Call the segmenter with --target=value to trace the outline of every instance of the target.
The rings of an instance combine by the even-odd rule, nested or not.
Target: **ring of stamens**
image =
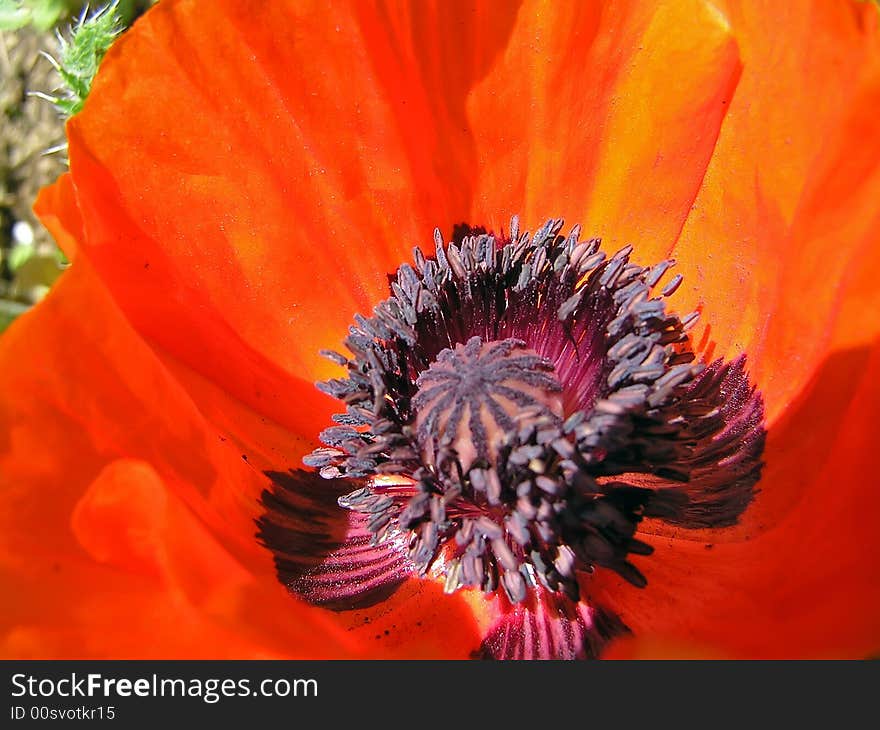
[[[404,263],[392,284],[393,296],[375,307],[372,318],[358,316],[345,343],[352,354],[324,353],[347,370],[347,377],[318,384],[321,389],[346,403],[346,408],[320,436],[325,445],[304,460],[327,478],[342,476],[364,479],[364,486],[340,499],[340,506],[366,514],[375,539],[404,542],[418,571],[442,576],[447,591],[476,586],[489,593],[501,587],[512,602],[522,601],[534,585],[577,599],[580,574],[603,565],[640,587],[646,580],[627,558],[652,551],[634,536],[643,517],[675,518],[687,504],[683,493],[674,488],[654,489],[628,483],[627,475],[638,473],[680,480],[688,479],[688,457],[702,423],[710,423],[717,408],[710,400],[689,402],[687,420],[675,411],[685,390],[696,386],[702,369],[686,345],[687,331],[698,319],[695,313],[682,319],[666,312],[664,301],[681,283],[677,275],[655,297],[654,290],[672,262],[645,268],[629,262],[630,246],[607,259],[597,239],[579,242],[579,228],[560,236],[562,220],[550,220],[532,236],[520,232],[515,218],[508,238],[479,234],[448,246],[436,231],[434,258],[414,250],[415,268]]]

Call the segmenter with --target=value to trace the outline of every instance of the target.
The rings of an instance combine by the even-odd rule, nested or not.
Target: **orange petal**
[[[109,51],[85,108],[69,125],[71,171],[85,227],[82,247],[135,327],[193,370],[214,380],[241,401],[288,427],[296,404],[266,403],[268,388],[280,400],[287,372],[312,380],[332,374],[332,367],[317,355],[321,348],[339,346],[355,311],[366,311],[389,294],[386,275],[410,255],[412,246],[431,241],[431,229],[463,219],[468,211],[472,154],[463,143],[464,92],[502,43],[516,8],[507,4],[473,16],[479,25],[462,24],[461,6],[415,4],[400,11],[341,2],[329,13],[323,4],[267,3],[249,6],[229,0],[203,3],[166,1],[151,11]],[[422,34],[437,18],[448,37],[436,42]]]
[[[58,245],[71,262],[76,258],[79,242],[83,237],[83,224],[75,197],[71,174],[65,172],[56,182],[41,189],[33,208],[43,224],[50,232]]]
[[[347,630],[361,653],[359,657],[369,659],[469,659],[479,649],[481,636],[475,617],[464,596],[444,594],[442,585],[436,581],[414,578],[405,582],[391,597],[368,609],[348,611],[334,615],[334,619]]]
[[[674,253],[686,282],[676,295],[675,305],[685,311],[701,306],[704,318],[693,337],[711,350],[711,358],[748,351],[753,376],[765,395],[769,423],[778,417],[825,357],[834,318],[849,292],[841,284],[851,265],[872,268],[880,251],[880,223],[876,201],[880,198],[880,121],[875,111],[880,103],[880,38],[876,8],[865,2],[811,3],[809,8],[777,3],[732,2],[728,15],[743,58],[743,73],[701,190]],[[861,343],[869,342],[880,329],[877,317],[862,331]]]
[[[167,617],[176,610],[198,637],[217,632],[215,624],[227,621],[224,636],[244,620],[240,612],[251,602],[267,606],[246,619],[248,627],[279,621],[283,606],[289,619],[303,611],[275,583],[267,554],[257,554],[251,517],[240,508],[247,495],[257,495],[267,480],[242,460],[239,451],[202,417],[184,392],[131,329],[84,262],[77,262],[42,304],[11,326],[0,342],[0,366],[4,387],[0,402],[0,500],[0,565],[4,578],[3,636],[9,654],[65,655],[201,655],[182,635],[176,640],[169,630],[166,643],[152,645],[153,633],[145,629],[152,609]],[[108,632],[104,640],[90,636],[102,620],[116,626],[142,626],[143,632]],[[298,643],[285,644],[262,644],[258,652],[289,653]],[[236,640],[228,645],[231,653],[253,654],[258,648]],[[230,549],[263,568],[254,576],[241,565]],[[312,627],[329,625],[317,613]],[[334,653],[334,639],[328,638],[327,653]],[[207,601],[216,609],[202,615]],[[214,606],[222,597],[225,608]]]
[[[631,635],[627,635],[612,642],[608,648],[601,655],[602,660],[713,660],[728,659],[725,655],[717,650],[710,647],[700,647],[674,642],[659,640],[650,638],[642,639]]]
[[[173,493],[166,489],[152,468],[142,462],[121,459],[106,466],[80,499],[71,517],[71,529],[82,548],[96,562],[80,571],[72,567],[68,574],[80,581],[94,572],[105,572],[97,564],[147,574],[144,578],[161,604],[166,619],[156,626],[157,618],[128,604],[129,594],[120,595],[115,579],[83,592],[84,603],[103,605],[103,609],[88,611],[88,621],[80,621],[79,651],[98,643],[102,653],[113,656],[176,655],[188,658],[196,656],[243,657],[307,657],[351,655],[350,641],[317,612],[293,603],[277,584],[257,580],[224,550]],[[196,644],[181,623],[193,624],[203,643]],[[125,637],[117,636],[113,626],[124,627]],[[121,620],[111,620],[122,612]]]
[[[875,112],[880,100],[880,40],[875,9],[861,4],[816,4],[812,17],[774,4],[774,11],[786,15],[777,23],[791,30],[781,39],[766,22],[768,8],[754,15],[751,3],[732,11],[744,51],[745,71],[697,205],[675,251],[686,280],[676,297],[704,309],[703,327],[694,337],[716,357],[747,350],[753,375],[765,397],[769,430],[765,470],[758,497],[739,527],[705,540],[735,540],[774,525],[802,499],[802,482],[811,479],[815,458],[835,436],[865,363],[864,349],[880,332],[880,297],[872,273],[880,262],[880,171],[880,123]],[[725,241],[704,258],[707,240]],[[843,80],[837,70],[843,64],[855,70]],[[834,100],[816,107],[815,98]]]
[[[855,376],[857,385],[839,409],[826,414],[830,425],[807,408],[787,435],[790,441],[799,437],[810,443],[815,432],[826,435],[815,445],[810,459],[799,452],[800,466],[787,459],[781,443],[774,454],[768,450],[768,474],[761,486],[769,492],[779,489],[797,499],[786,514],[761,534],[740,542],[708,543],[652,537],[656,552],[638,563],[648,579],[648,587],[641,592],[607,575],[596,575],[595,599],[617,611],[638,637],[673,645],[707,648],[731,656],[764,657],[867,657],[880,649],[880,545],[875,537],[879,517],[873,448],[876,403],[880,402],[880,340],[872,348],[841,355],[861,366],[861,377]],[[817,393],[820,400],[834,399],[833,387]],[[828,367],[852,368],[852,363],[831,362]]]
[[[583,223],[586,235],[600,235],[613,245],[633,243],[646,262],[663,256],[675,241],[697,193],[740,71],[737,48],[724,17],[710,4],[696,1],[655,5],[637,2],[616,4],[531,2],[520,13],[511,43],[492,72],[471,95],[469,113],[476,132],[481,166],[474,221],[489,218],[495,229],[507,225],[508,215],[518,212],[531,227],[552,216]]]
[[[35,494],[52,495],[62,474],[72,497],[80,493],[109,459],[120,457],[141,459],[154,465],[165,482],[174,484],[179,496],[199,513],[202,519],[227,533],[231,540],[242,542],[242,523],[232,495],[250,495],[254,502],[267,480],[241,458],[241,454],[214,425],[205,420],[190,398],[128,324],[85,262],[77,262],[38,309],[8,330],[0,344],[4,389],[0,414],[6,435],[3,473],[10,499],[20,499],[35,519],[42,508],[38,503],[28,504]],[[51,501],[54,508],[67,515],[73,505],[68,501]],[[9,519],[23,516],[12,502],[3,517]]]

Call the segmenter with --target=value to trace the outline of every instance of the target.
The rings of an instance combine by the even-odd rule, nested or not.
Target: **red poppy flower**
[[[0,565],[3,573],[2,654],[15,657],[593,656],[618,637],[610,655],[867,656],[880,644],[876,478],[871,451],[880,369],[878,294],[873,280],[880,233],[880,47],[873,3],[815,2],[807,10],[768,3],[452,3],[397,5],[209,2],[164,0],[109,51],[84,110],[68,124],[71,170],[39,198],[36,209],[74,263],[49,296],[0,339]],[[662,271],[671,256],[685,283]],[[560,219],[582,226],[579,240]]]

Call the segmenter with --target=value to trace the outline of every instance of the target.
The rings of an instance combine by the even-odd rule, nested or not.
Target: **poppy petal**
[[[606,5],[595,3],[528,3],[520,12],[510,45],[489,76],[471,95],[469,110],[476,134],[481,167],[473,221],[485,222],[498,231],[517,212],[527,222],[538,222],[551,215],[582,223],[586,232],[614,245],[636,244],[645,261],[663,259],[676,239],[698,191],[740,72],[738,51],[725,18],[709,3],[691,1],[661,4],[635,2]]]
[[[420,34],[435,15],[419,3],[406,12],[356,3],[338,3],[331,14],[321,5],[278,3],[247,5],[228,0],[206,3],[178,1],[155,7],[108,52],[85,107],[69,124],[71,171],[85,225],[83,248],[117,301],[140,332],[194,370],[214,380],[245,404],[287,426],[293,405],[267,402],[266,385],[283,394],[286,372],[314,381],[332,374],[332,366],[317,353],[342,341],[353,312],[368,311],[387,294],[387,274],[440,224],[466,217],[469,165],[450,165],[458,156],[464,91],[502,44],[515,4],[473,15],[501,35],[473,27],[441,42],[439,58],[423,54]],[[439,98],[437,65],[454,69],[453,98]],[[461,23],[458,5],[435,12],[452,34]]]
[[[69,260],[75,260],[79,243],[83,238],[83,225],[70,173],[64,173],[56,182],[41,189],[34,205],[34,211]]]
[[[2,545],[0,557],[9,599],[4,608],[7,648],[13,654],[133,656],[145,654],[174,656],[203,654],[169,632],[164,643],[140,648],[133,634],[107,631],[106,640],[93,645],[88,635],[102,618],[112,625],[144,625],[138,637],[153,636],[145,627],[151,608],[168,617],[179,606],[182,619],[199,626],[227,625],[226,632],[239,630],[243,611],[249,611],[247,625],[262,636],[260,646],[229,643],[230,654],[297,653],[293,626],[272,643],[282,611],[316,627],[331,637],[334,631],[324,616],[290,599],[276,584],[266,555],[256,555],[251,517],[241,510],[242,494],[258,494],[266,482],[210,424],[206,423],[182,390],[133,331],[83,261],[78,261],[34,311],[17,320],[0,341],[0,367],[5,388],[0,399],[0,449]],[[36,626],[68,626],[61,633],[47,632],[48,644],[41,644]],[[325,654],[340,653],[342,647],[329,637]],[[129,612],[128,624],[120,621],[115,611]],[[59,591],[69,598],[60,606]],[[247,570],[236,555],[248,559]],[[205,647],[226,645],[210,641]]]
[[[50,517],[29,531],[35,533],[25,553],[27,565],[14,565],[4,554],[3,565],[4,585],[8,593],[3,609],[0,653],[8,657],[54,658],[113,657],[210,658],[316,656],[349,656],[342,635],[336,640],[332,627],[316,613],[311,619],[305,611],[296,622],[278,620],[290,612],[289,600],[268,584],[259,584],[211,537],[148,464],[124,458],[107,464],[78,500],[67,524],[55,525]],[[26,548],[15,534],[9,547],[17,551]]]
[[[171,491],[163,486],[150,466],[130,460],[118,460],[105,467],[78,502],[71,517],[71,530],[81,546],[96,562],[131,571],[155,573],[174,603],[191,603],[193,613],[235,637],[235,641],[220,647],[206,646],[203,652],[225,656],[344,656],[352,651],[346,647],[346,637],[324,616],[301,605],[295,607],[287,596],[269,581],[259,581],[224,549]]]
[[[237,389],[217,386],[216,370],[210,377],[187,365],[164,349],[155,346],[153,351],[206,417],[221,430],[232,435],[249,434],[245,439],[236,441],[246,458],[254,458],[253,464],[263,469],[300,465],[300,458],[314,447],[313,439],[333,411],[333,401],[318,391],[312,383],[289,375],[245,346],[224,328],[215,333],[218,338],[232,337],[221,369],[227,383],[238,383]],[[55,183],[42,189],[33,208],[59,244],[72,258],[84,237],[81,214],[77,204],[70,174],[65,174]],[[246,405],[232,394],[230,390],[245,394],[250,405]],[[170,302],[155,302],[158,310],[170,309]],[[201,347],[193,341],[193,348]]]
[[[768,421],[771,425],[808,381],[826,354],[831,327],[847,288],[840,285],[853,261],[870,268],[876,261],[880,236],[876,211],[880,187],[880,119],[875,112],[880,101],[880,38],[876,8],[867,3],[810,3],[800,6],[771,3],[733,2],[727,13],[743,57],[744,70],[693,209],[673,253],[685,280],[676,297],[679,308],[704,310],[702,320],[693,333],[712,359],[749,352],[752,374],[765,396]],[[877,317],[864,324],[860,342],[870,342],[880,326]]]

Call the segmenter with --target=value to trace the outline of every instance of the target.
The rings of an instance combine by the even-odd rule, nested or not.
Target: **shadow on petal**
[[[266,472],[274,485],[261,496],[265,511],[259,519],[257,538],[272,551],[279,580],[292,592],[315,604],[338,610],[366,608],[389,598],[414,569],[399,545],[388,542],[372,544],[373,534],[367,529],[368,517],[360,513],[342,509],[337,498],[359,486],[354,480],[326,480],[314,472],[298,470],[288,472]]]

